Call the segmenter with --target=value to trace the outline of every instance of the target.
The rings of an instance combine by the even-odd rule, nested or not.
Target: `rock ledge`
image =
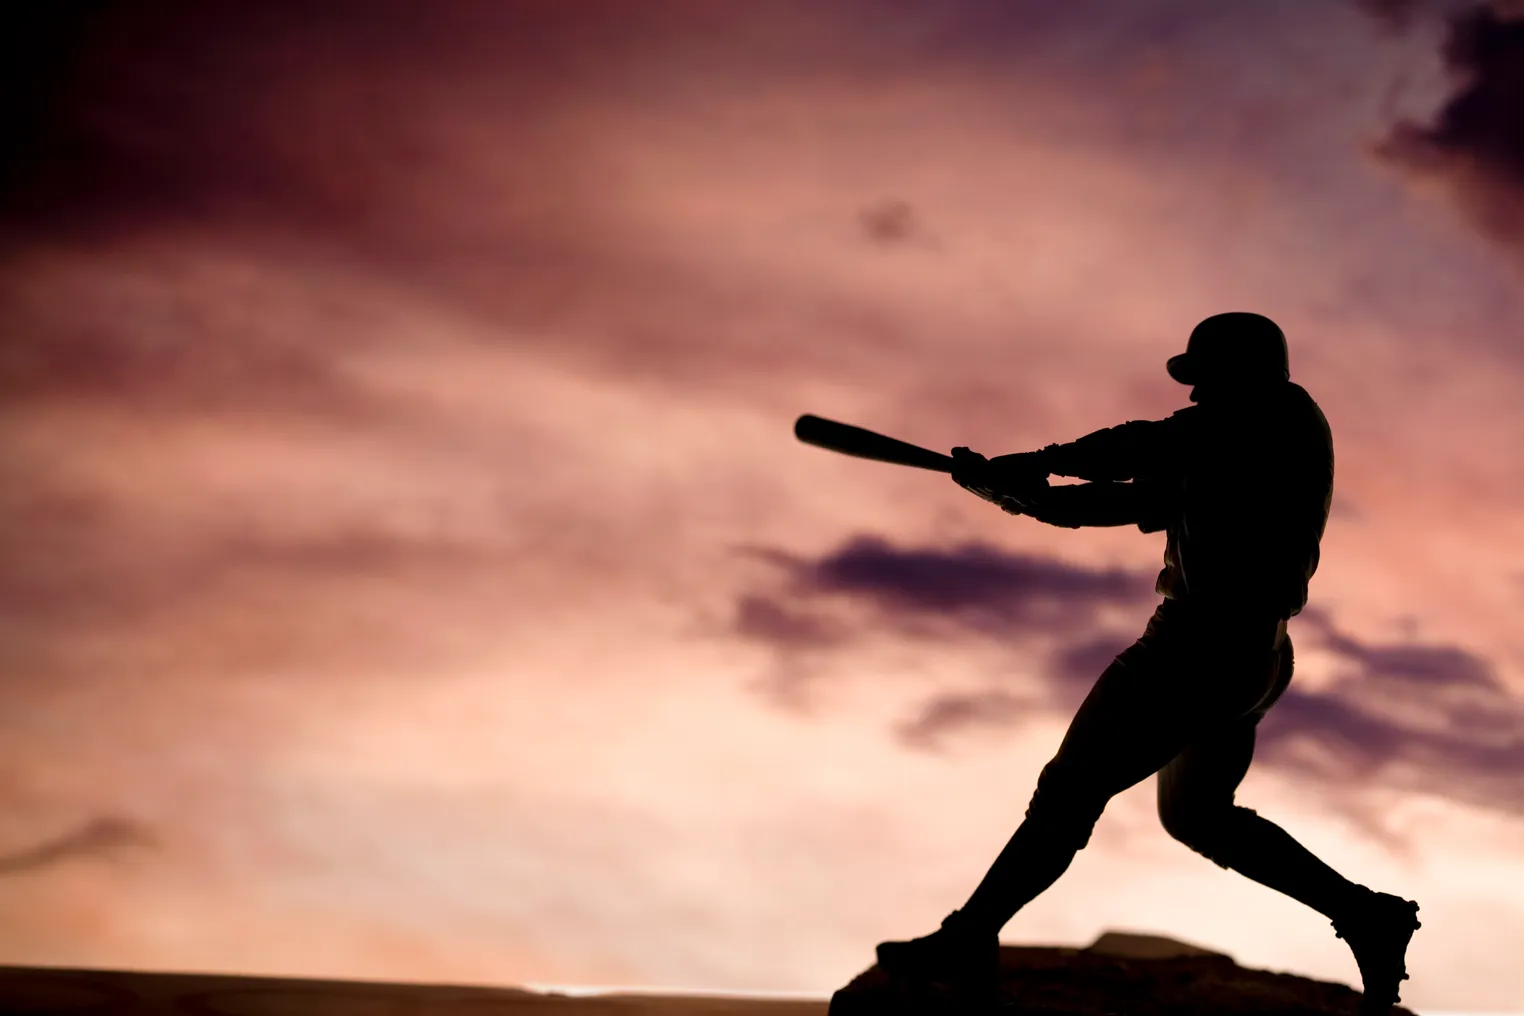
[[[1161,936],[1108,930],[1086,949],[1002,945],[999,1016],[1221,1016],[1239,1013],[1273,1013],[1288,1016],[1352,1016],[1358,1012],[1361,994],[1348,986],[1287,974],[1240,967],[1230,956]],[[833,995],[828,1016],[951,1016],[958,1011],[955,1002],[934,994],[913,996],[898,988],[875,964]],[[1391,1009],[1392,1016],[1414,1016],[1401,1006]]]

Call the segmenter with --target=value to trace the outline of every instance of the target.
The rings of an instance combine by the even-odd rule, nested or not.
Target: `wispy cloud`
[[[157,838],[137,822],[117,816],[102,816],[91,820],[72,830],[34,846],[0,856],[0,876],[27,874],[76,858],[111,856],[124,849],[150,847],[157,843]]]

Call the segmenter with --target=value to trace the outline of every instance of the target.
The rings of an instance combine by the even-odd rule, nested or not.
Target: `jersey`
[[[1130,421],[1036,453],[1039,462],[1053,474],[1093,481],[1087,484],[1053,486],[1032,501],[1026,512],[1043,521],[1066,526],[1136,524],[1143,532],[1166,532],[1164,563],[1155,587],[1162,596],[1218,609],[1287,618],[1300,612],[1307,602],[1309,582],[1316,571],[1332,498],[1334,465],[1332,434],[1324,414],[1304,388],[1288,381],[1186,407],[1163,420]]]

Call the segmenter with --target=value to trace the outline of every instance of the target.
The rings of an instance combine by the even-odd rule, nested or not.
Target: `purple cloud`
[[[1496,5],[1480,3],[1450,16],[1442,57],[1458,87],[1429,124],[1400,122],[1380,150],[1397,163],[1419,173],[1449,178],[1478,226],[1493,237],[1515,244],[1524,238],[1524,120],[1518,113],[1524,102],[1524,19],[1504,14]]]
[[[1012,552],[975,542],[952,548],[900,548],[878,537],[858,536],[818,559],[810,560],[782,554],[770,555],[787,569],[791,593],[802,601],[821,596],[843,596],[872,607],[882,623],[908,625],[921,630],[918,620],[941,619],[956,629],[998,635],[1083,626],[1101,606],[1140,604],[1152,595],[1152,576],[1119,568],[1093,569],[1041,556]]]
[[[1101,612],[1110,607],[1143,608],[1153,599],[1152,573],[1115,568],[1094,568],[976,543],[949,548],[899,547],[879,537],[857,536],[815,559],[769,550],[758,553],[782,570],[781,587],[767,593],[748,593],[737,601],[731,629],[741,636],[773,646],[779,653],[780,675],[771,688],[783,701],[795,704],[812,655],[843,649],[877,631],[915,639],[952,642],[973,638],[1007,644],[1018,654],[1030,653],[1035,642],[1056,637],[1060,644],[1038,665],[1047,686],[1034,700],[1019,699],[1004,688],[933,696],[900,731],[901,739],[918,748],[935,748],[942,737],[974,725],[1003,725],[1037,709],[1078,704],[1090,682],[1132,637],[1103,628]]]

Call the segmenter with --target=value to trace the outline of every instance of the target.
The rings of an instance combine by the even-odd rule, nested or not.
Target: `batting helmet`
[[[1258,314],[1245,312],[1228,312],[1208,317],[1196,326],[1189,337],[1186,351],[1167,360],[1167,371],[1172,378],[1183,384],[1193,385],[1208,381],[1230,381],[1247,382],[1289,379],[1289,355],[1286,339],[1280,328],[1268,318]]]

